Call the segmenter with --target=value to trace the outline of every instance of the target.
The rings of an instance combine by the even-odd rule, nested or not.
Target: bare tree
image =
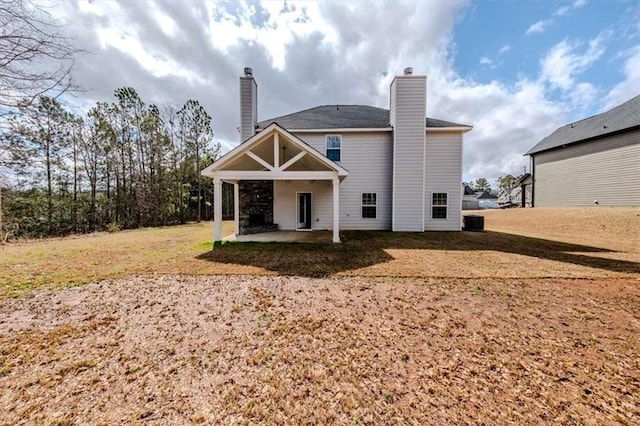
[[[39,96],[45,93],[54,98],[75,87],[71,77],[71,73],[76,55],[81,51],[73,47],[72,40],[63,34],[60,26],[44,9],[28,0],[0,0],[0,107],[15,107],[21,104],[30,104]]]

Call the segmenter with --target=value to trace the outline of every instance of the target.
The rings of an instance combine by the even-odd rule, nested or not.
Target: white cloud
[[[614,86],[605,98],[604,110],[607,110],[620,104],[640,94],[640,45],[638,45],[623,53],[627,58],[624,62],[622,70],[624,75],[624,80]]]
[[[88,102],[110,100],[114,89],[126,85],[134,87],[147,102],[181,104],[189,98],[199,99],[213,117],[216,139],[228,147],[237,143],[238,109],[238,78],[244,66],[252,66],[259,86],[259,119],[265,119],[321,104],[354,103],[388,107],[389,82],[407,66],[413,66],[416,73],[428,73],[428,116],[475,125],[465,137],[464,179],[484,176],[491,180],[507,173],[517,174],[528,161],[521,155],[556,127],[567,121],[567,103],[550,101],[550,93],[556,87],[569,87],[584,103],[593,97],[597,88],[579,80],[579,74],[601,55],[602,46],[596,42],[586,45],[564,41],[550,50],[541,64],[540,75],[519,78],[515,83],[474,81],[458,74],[454,68],[454,26],[468,9],[467,2],[373,2],[366,7],[340,2],[287,2],[287,8],[276,2],[234,2],[226,3],[157,1],[149,3],[131,2],[114,3],[98,2],[63,3],[58,11],[81,46],[93,52],[78,61],[77,80],[91,91],[80,95]],[[479,59],[481,65],[495,66],[512,47],[508,44]]]
[[[538,33],[543,33],[553,21],[551,19],[548,19],[544,20],[540,20],[536,22],[529,27],[526,32],[527,35]]]
[[[583,53],[579,53],[580,43],[571,43],[566,39],[555,45],[550,49],[541,61],[541,78],[549,83],[556,88],[567,90],[573,88],[575,81],[575,77],[587,69],[597,60],[601,57],[604,52],[604,42],[606,35],[604,33],[589,41],[587,49]]]

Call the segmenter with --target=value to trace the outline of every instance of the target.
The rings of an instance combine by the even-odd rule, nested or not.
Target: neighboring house
[[[487,191],[476,192],[476,199],[479,200],[497,200],[498,198],[497,196]]]
[[[390,88],[390,110],[360,105],[335,105],[321,106],[258,122],[257,105],[257,85],[250,68],[245,68],[245,76],[240,78],[241,144],[202,171],[203,175],[214,178],[214,194],[221,194],[222,181],[234,184],[236,235],[275,229],[307,231],[318,230],[333,230],[333,242],[339,242],[339,230],[448,231],[461,231],[461,175],[463,135],[473,127],[426,117],[426,76],[413,76],[410,68],[406,69],[404,75],[395,77]],[[221,197],[214,195],[214,217],[222,217]],[[221,222],[216,220],[214,235],[215,242],[221,240]]]
[[[469,185],[463,185],[463,191],[462,210],[475,210],[479,209],[479,203],[473,190]]]
[[[531,155],[531,169],[533,177],[532,188],[533,196],[531,204],[535,206],[583,206],[588,205],[631,206],[640,205],[640,193],[637,189],[640,185],[640,95],[608,111],[586,119],[560,127],[528,151],[525,155]]]

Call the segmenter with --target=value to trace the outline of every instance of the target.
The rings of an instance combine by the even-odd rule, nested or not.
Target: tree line
[[[190,100],[180,107],[167,104],[161,107],[145,103],[133,87],[125,87],[115,90],[115,102],[98,102],[84,114],[73,110],[53,97],[41,96],[3,114],[0,140],[0,238],[56,236],[105,230],[176,224],[211,219],[213,191],[211,182],[201,179],[200,170],[215,160],[220,152],[220,145],[213,143],[212,118],[197,100]]]

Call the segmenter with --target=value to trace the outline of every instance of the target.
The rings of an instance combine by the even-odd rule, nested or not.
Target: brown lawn
[[[211,224],[121,232],[0,246],[0,424],[298,424],[302,423],[377,424],[639,424],[640,412],[640,209],[588,208],[485,211],[487,233],[343,233],[344,244],[229,244],[210,250]]]

